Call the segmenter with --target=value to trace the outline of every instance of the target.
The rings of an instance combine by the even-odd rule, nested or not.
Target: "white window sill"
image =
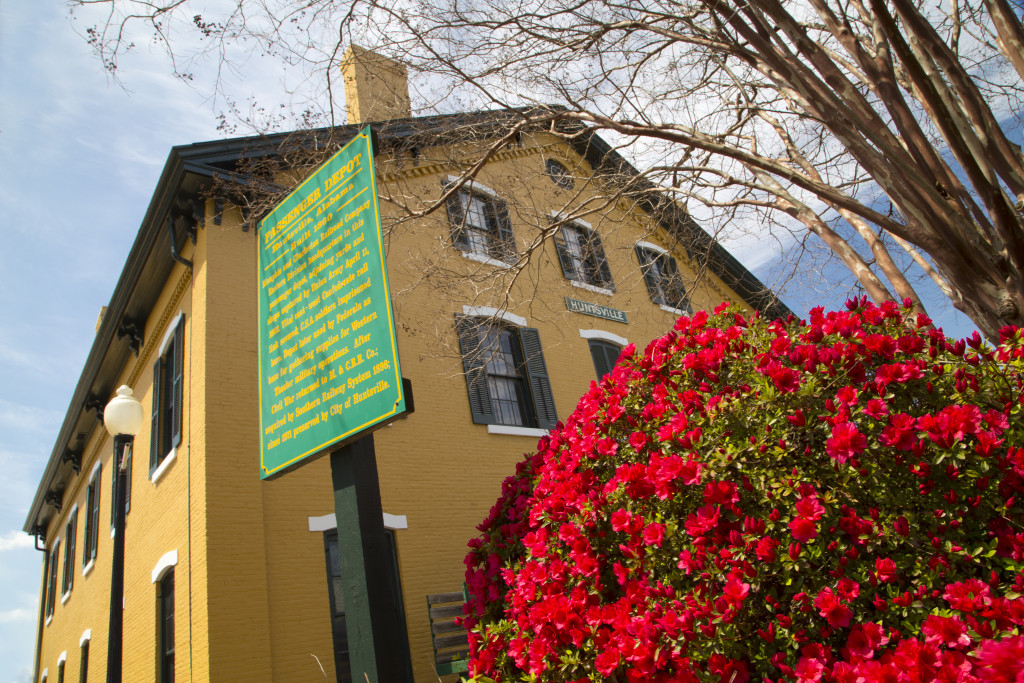
[[[462,257],[484,264],[502,268],[509,268],[511,264],[504,262],[476,252],[468,251],[462,251]]]
[[[46,616],[44,624],[47,626],[49,626],[53,620],[53,615],[52,613]]]
[[[548,430],[543,429],[518,426],[498,425],[488,425],[488,433],[491,434],[535,437],[539,438],[548,434]]]
[[[153,472],[150,477],[150,481],[155,485],[174,461],[176,457],[176,448],[172,448]]]
[[[613,296],[614,292],[609,289],[573,280],[570,280],[572,286],[586,290],[595,293],[609,296]]]
[[[71,591],[70,590],[62,594],[61,599],[61,604],[63,605],[69,600],[71,595]]]
[[[82,576],[87,576],[93,569],[95,565],[95,557],[90,559],[88,563],[83,567],[82,572]]]
[[[663,304],[659,304],[659,308],[664,311],[678,316],[687,315],[686,311],[668,306]]]

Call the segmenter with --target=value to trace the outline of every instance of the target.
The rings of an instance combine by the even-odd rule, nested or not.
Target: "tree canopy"
[[[419,77],[413,104],[422,112],[556,103],[557,109],[522,109],[522,128],[573,122],[610,134],[653,184],[634,184],[620,191],[671,196],[716,225],[752,221],[798,252],[822,245],[853,273],[860,287],[876,302],[909,298],[921,309],[918,283],[926,276],[991,339],[1002,325],[1021,322],[1024,310],[1024,161],[1015,139],[1019,129],[1024,68],[1024,30],[1009,0],[927,1],[905,0],[654,0],[650,2],[550,0],[399,0],[230,1],[208,8],[190,0],[70,0],[77,11],[108,10],[95,25],[87,24],[86,36],[113,72],[137,31],[146,29],[169,49],[177,73],[190,78],[190,59],[208,57],[226,70],[252,51],[299,66],[309,86],[305,122],[334,124],[338,59],[353,40],[407,63]],[[809,267],[797,260],[794,271]]]

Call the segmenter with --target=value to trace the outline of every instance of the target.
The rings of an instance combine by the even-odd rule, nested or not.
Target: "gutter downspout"
[[[169,216],[166,221],[170,242],[170,248],[172,259],[188,268],[191,273],[193,270],[193,262],[180,256],[177,250],[175,238],[174,224],[173,219]]]
[[[36,537],[36,549],[44,552],[44,568],[42,589],[40,593],[39,618],[37,624],[37,635],[36,648],[33,666],[33,674],[32,683],[36,683],[39,678],[39,671],[41,656],[41,651],[45,614],[47,590],[47,582],[49,574],[49,567],[50,555],[45,547],[39,549],[38,544],[39,535],[37,532]]]

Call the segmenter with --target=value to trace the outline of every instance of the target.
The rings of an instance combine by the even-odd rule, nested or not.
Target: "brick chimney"
[[[347,117],[350,124],[411,117],[411,110],[408,83],[408,73],[405,65],[353,44],[347,50],[341,62],[345,90]]]

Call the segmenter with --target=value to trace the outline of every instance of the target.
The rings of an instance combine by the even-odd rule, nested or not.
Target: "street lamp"
[[[103,417],[105,427],[114,439],[114,468],[112,474],[115,478],[114,493],[114,542],[111,578],[107,665],[107,683],[122,683],[123,611],[125,535],[126,481],[125,472],[126,462],[132,451],[133,440],[143,426],[143,412],[141,404],[134,398],[132,389],[123,384],[117,391],[117,395],[105,407]]]

